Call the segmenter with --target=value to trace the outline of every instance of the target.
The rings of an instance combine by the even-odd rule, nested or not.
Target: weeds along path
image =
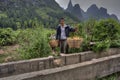
[[[0,54],[11,53],[17,51],[15,50],[19,48],[19,45],[18,44],[14,44],[16,45],[6,46],[1,48],[0,50]]]

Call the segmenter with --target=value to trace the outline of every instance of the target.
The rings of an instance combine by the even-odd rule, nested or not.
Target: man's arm
[[[70,32],[75,32],[77,30],[74,28],[72,28],[69,26],[68,25]]]
[[[57,26],[56,33],[56,40],[60,39],[59,38],[59,28]]]

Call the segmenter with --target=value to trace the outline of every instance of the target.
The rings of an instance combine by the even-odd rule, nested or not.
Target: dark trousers
[[[67,40],[60,40],[60,52],[63,53],[67,54],[69,49],[67,42]]]

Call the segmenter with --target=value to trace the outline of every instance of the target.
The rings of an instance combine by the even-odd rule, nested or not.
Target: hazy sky
[[[112,14],[116,14],[120,20],[120,0],[72,0],[73,5],[77,3],[79,3],[81,8],[85,11],[89,8],[88,7],[92,5],[93,4],[95,4],[99,7],[103,7],[108,9],[108,13]],[[66,9],[66,8],[68,4],[69,0],[56,0],[60,5],[62,7]]]

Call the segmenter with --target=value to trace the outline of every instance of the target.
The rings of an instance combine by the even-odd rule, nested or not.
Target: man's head
[[[64,26],[64,18],[61,18],[59,21],[62,26]]]

